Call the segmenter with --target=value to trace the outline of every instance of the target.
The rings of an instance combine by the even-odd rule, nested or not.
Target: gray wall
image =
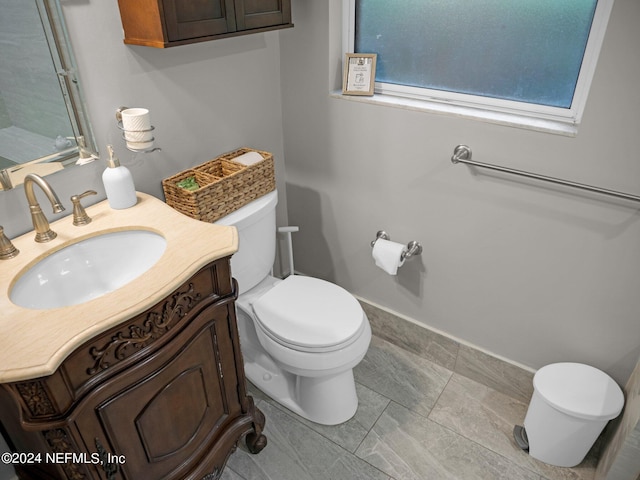
[[[534,369],[555,361],[581,361],[603,369],[624,385],[640,353],[640,212],[635,205],[454,165],[449,160],[456,145],[463,143],[472,147],[475,159],[640,195],[640,160],[629,147],[640,131],[640,56],[636,55],[640,39],[640,3],[635,0],[616,0],[578,137],[572,138],[495,125],[478,121],[329,98],[329,91],[340,87],[341,1],[292,0],[296,28],[281,40],[283,107],[288,201],[290,222],[302,226],[296,238],[296,268],[302,272],[333,280],[362,298],[493,353]],[[402,267],[395,278],[374,267],[369,244],[378,229],[384,229],[397,241],[419,240],[425,252]]]
[[[161,179],[238,147],[247,146],[272,152],[276,160],[276,173],[281,178],[284,167],[280,87],[280,33],[274,32],[164,49],[124,45],[117,2],[63,2],[63,12],[66,19],[98,145],[104,158],[107,144],[112,143],[122,163],[131,170],[138,190],[162,197]],[[126,149],[115,119],[115,110],[122,105],[150,108],[156,143],[162,150],[147,154],[134,154]],[[50,182],[68,207],[66,214],[70,213],[69,197],[91,188],[100,193],[90,201],[105,199],[101,176],[106,164],[102,161],[51,176]],[[11,192],[3,192],[0,203],[0,218],[9,238],[32,229],[25,196],[21,188]],[[282,184],[280,199],[279,215],[283,224],[286,220],[286,195]],[[51,218],[50,210],[46,208],[45,213]]]

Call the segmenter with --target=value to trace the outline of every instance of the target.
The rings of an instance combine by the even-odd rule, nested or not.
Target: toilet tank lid
[[[621,389],[613,379],[603,372],[591,366],[578,363],[565,362],[547,365],[538,370],[534,376],[533,382],[534,388],[548,404],[558,410],[571,416],[591,420],[609,420],[618,416],[624,404],[624,396]]]
[[[247,226],[256,222],[274,209],[278,201],[278,190],[274,190],[254,200],[235,211],[213,222],[218,225],[229,226],[234,226],[239,229],[243,229]]]

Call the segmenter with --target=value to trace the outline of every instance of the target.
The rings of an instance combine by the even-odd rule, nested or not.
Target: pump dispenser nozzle
[[[109,157],[107,161],[109,167],[112,168],[116,168],[121,166],[118,158],[115,154],[112,145],[107,145],[107,149],[108,151]]]

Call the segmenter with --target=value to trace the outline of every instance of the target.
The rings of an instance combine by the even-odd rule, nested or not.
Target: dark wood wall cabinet
[[[51,376],[0,385],[0,420],[14,452],[25,455],[15,467],[20,479],[32,480],[55,479],[198,480],[219,478],[229,455],[243,436],[250,452],[257,453],[267,444],[263,433],[264,417],[246,393],[244,370],[236,324],[234,284],[230,275],[229,256],[202,269],[165,299],[146,311],[94,338],[75,350]]]
[[[291,27],[291,0],[118,0],[125,38],[124,43],[161,48],[228,37]]]

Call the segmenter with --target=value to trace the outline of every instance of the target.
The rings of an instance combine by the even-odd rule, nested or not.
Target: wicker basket
[[[167,204],[184,214],[195,219],[208,222],[212,222],[232,212],[275,189],[275,180],[273,156],[267,152],[246,148],[240,148],[163,180],[162,184]],[[264,159],[250,165],[244,165],[232,159],[249,152],[258,152]],[[191,191],[178,187],[177,183],[193,175],[199,186],[198,190]]]

